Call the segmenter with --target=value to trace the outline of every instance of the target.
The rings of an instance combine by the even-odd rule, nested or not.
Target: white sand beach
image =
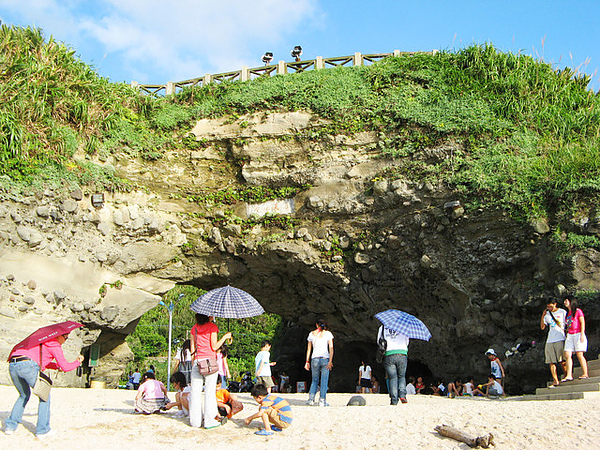
[[[223,426],[213,430],[191,429],[186,418],[175,417],[174,411],[148,416],[133,413],[134,391],[116,390],[54,388],[52,394],[51,426],[58,433],[43,440],[34,437],[38,398],[33,398],[26,408],[23,425],[11,436],[0,433],[0,448],[5,449],[110,449],[133,448],[144,450],[172,448],[185,449],[211,448],[228,449],[409,449],[468,449],[467,445],[438,435],[434,430],[436,425],[445,424],[453,426],[473,436],[493,433],[497,449],[530,449],[565,448],[600,449],[597,426],[600,422],[600,397],[580,400],[550,401],[534,401],[471,399],[454,399],[426,396],[409,396],[409,404],[391,407],[387,395],[365,395],[367,406],[344,406],[353,394],[328,394],[329,408],[311,407],[305,404],[307,394],[283,394],[293,407],[294,421],[290,428],[266,438],[253,435],[261,424],[256,420],[247,428],[242,419],[255,412],[257,406],[248,394],[239,394],[245,409]],[[0,386],[0,418],[4,423],[18,395],[13,386]]]

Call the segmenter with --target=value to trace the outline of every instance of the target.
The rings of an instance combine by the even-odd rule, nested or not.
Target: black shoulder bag
[[[376,353],[376,362],[381,363],[384,359],[387,348],[387,342],[385,338],[384,337],[384,330],[382,326],[381,331],[381,333],[378,338],[378,342],[377,343],[378,345]]]

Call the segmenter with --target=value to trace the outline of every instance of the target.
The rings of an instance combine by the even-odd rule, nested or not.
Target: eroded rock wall
[[[333,390],[353,390],[359,360],[373,357],[377,324],[374,313],[392,307],[415,314],[429,326],[434,338],[428,343],[413,341],[409,350],[413,369],[448,378],[469,374],[484,377],[490,367],[483,354],[490,345],[502,354],[521,343],[539,342],[532,349],[506,358],[508,392],[530,391],[547,378],[539,320],[547,295],[561,294],[565,289],[597,290],[599,256],[594,249],[583,250],[570,259],[560,258],[549,239],[554,224],[543,221],[529,224],[516,221],[506,214],[490,208],[468,209],[457,195],[444,186],[402,175],[386,176],[403,161],[380,158],[383,135],[367,132],[346,136],[323,132],[328,123],[303,112],[246,115],[242,117],[200,121],[192,132],[203,146],[186,152],[167,153],[162,160],[150,163],[117,155],[104,162],[141,188],[129,194],[106,195],[103,207],[91,206],[89,192],[33,192],[20,196],[5,194],[0,209],[0,327],[6,339],[5,352],[34,327],[69,317],[87,324],[68,350],[74,354],[94,341],[102,344],[103,359],[98,371],[114,381],[128,354],[122,339],[132,330],[141,314],[158,303],[158,296],[176,283],[190,283],[206,289],[229,283],[252,293],[268,311],[282,315],[289,327],[280,348],[274,350],[279,366],[298,379],[307,377],[302,371],[306,334],[320,314],[327,318],[336,337],[336,363],[331,382]],[[198,193],[242,185],[277,187],[311,185],[282,206],[195,202]],[[293,228],[273,228],[249,219],[250,212],[270,212],[284,211],[297,222]],[[431,165],[448,158],[461,144],[451,141],[411,156]],[[591,298],[584,308],[590,318],[589,337],[591,349],[599,345],[596,302]],[[579,228],[597,222],[578,220]],[[99,295],[100,286],[107,286],[105,298]],[[122,290],[109,286],[120,281]]]

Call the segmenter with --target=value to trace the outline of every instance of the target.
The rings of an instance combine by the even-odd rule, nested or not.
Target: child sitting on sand
[[[371,392],[375,394],[379,394],[380,392],[380,385],[376,376],[372,374],[371,379],[372,384],[371,391]]]
[[[468,375],[467,379],[468,381],[463,385],[462,394],[464,396],[473,396],[474,382],[473,377]]]
[[[231,418],[235,414],[243,410],[243,404],[238,400],[236,396],[232,394],[226,389],[218,388],[216,392],[217,404],[220,417],[221,418],[217,419],[223,422],[223,418]]]
[[[265,385],[258,384],[251,389],[251,394],[254,399],[259,405],[258,412],[244,420],[245,424],[249,425],[251,421],[257,418],[261,418],[265,428],[255,432],[256,435],[265,436],[272,435],[274,431],[281,431],[292,423],[292,414],[290,405],[286,400],[273,394],[269,394]]]
[[[478,388],[474,389],[473,392],[474,395],[485,395],[486,397],[493,396],[502,396],[504,393],[503,389],[501,385],[497,380],[493,374],[488,375],[488,383],[478,385]],[[484,385],[486,387],[485,394],[483,393],[483,389]]]
[[[434,384],[431,385],[432,394],[438,396],[445,396],[446,394],[446,388],[444,384],[444,380],[442,379],[443,380],[439,380],[439,384],[437,386]]]
[[[448,384],[448,396],[451,398],[459,397],[461,395],[461,391],[463,386],[462,380],[458,377],[455,381]]]
[[[422,377],[419,376],[417,379],[415,386],[416,394],[421,394],[424,389],[425,389],[425,385]]]
[[[167,396],[167,391],[163,383],[155,379],[155,374],[152,372],[146,372],[143,376],[135,400],[135,411],[145,414],[150,414],[157,413],[169,403],[169,400]]]
[[[409,382],[406,386],[407,395],[414,395],[416,394],[415,383],[415,378],[411,376],[410,378],[409,376]]]
[[[167,404],[165,408],[167,410],[177,406],[180,411],[179,416],[189,416],[189,397],[191,390],[190,386],[187,384],[186,377],[183,372],[176,372],[171,375],[170,380],[174,387],[176,391],[176,397],[175,401]]]

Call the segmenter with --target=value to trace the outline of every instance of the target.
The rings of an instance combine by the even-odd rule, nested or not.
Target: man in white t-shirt
[[[555,387],[559,385],[557,370],[557,364],[563,364],[563,353],[565,338],[565,331],[566,311],[558,307],[555,299],[550,297],[547,301],[547,306],[542,315],[540,325],[542,331],[548,326],[549,330],[545,348],[545,363],[549,364],[551,373],[553,380],[553,385],[550,387]]]

